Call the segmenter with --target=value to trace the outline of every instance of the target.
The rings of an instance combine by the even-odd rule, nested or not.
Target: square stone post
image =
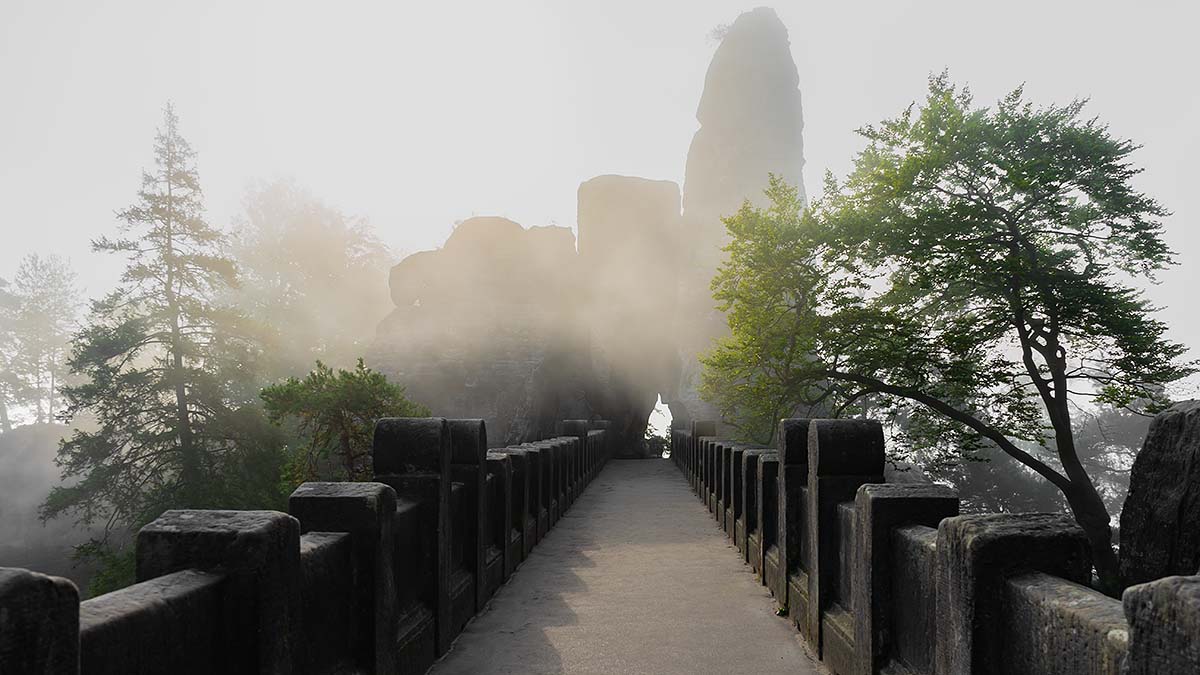
[[[453,481],[463,483],[466,488],[464,506],[468,516],[462,520],[468,525],[465,532],[452,532],[452,537],[461,538],[464,554],[464,563],[473,576],[474,612],[478,612],[486,601],[483,580],[485,569],[484,551],[486,546],[484,539],[488,520],[488,501],[485,493],[487,470],[487,443],[485,422],[481,419],[448,419],[451,435],[451,473]]]
[[[742,485],[742,455],[745,449],[744,445],[732,445],[729,451],[728,469],[730,493],[728,508],[729,512],[727,516],[727,536],[737,545],[739,528],[744,532],[744,523]]]
[[[488,482],[490,486],[487,513],[488,521],[487,526],[488,536],[485,542],[485,554],[483,597],[479,605],[481,609],[484,603],[506,579],[517,562],[509,559],[515,554],[512,548],[513,540],[513,471],[511,457],[504,451],[487,451]]]
[[[858,488],[855,503],[857,552],[852,562],[852,611],[855,626],[856,674],[861,675],[874,675],[887,664],[891,650],[893,606],[892,591],[892,533],[895,528],[910,525],[920,525],[937,528],[942,519],[958,515],[959,501],[956,491],[941,484],[865,484]]]
[[[805,503],[808,475],[808,440],[810,420],[805,418],[780,419],[777,435],[777,449],[780,464],[778,481],[779,515],[778,549],[783,578],[777,589],[773,589],[779,602],[787,606],[794,622],[807,611],[807,562],[803,560],[802,554],[807,548],[803,542],[807,532],[805,526]],[[801,597],[792,598],[791,579],[803,582]]]
[[[806,621],[799,627],[820,655],[825,658],[823,615],[831,608],[838,593],[840,530],[838,507],[840,503],[853,501],[859,486],[868,483],[882,483],[885,459],[882,427],[878,421],[860,419],[838,420],[814,419],[808,423],[808,478],[805,520],[808,548],[808,591]],[[850,598],[842,598],[843,603],[849,604]],[[850,607],[840,607],[841,611],[848,612]]]
[[[769,449],[758,456],[755,490],[755,502],[757,510],[758,536],[757,547],[752,546],[751,554],[753,558],[752,563],[761,584],[768,585],[767,562],[768,551],[775,545],[778,525],[778,505],[777,498],[779,461],[777,453]]]
[[[449,424],[444,418],[384,418],[377,421],[373,442],[373,461],[376,480],[393,488],[399,501],[418,505],[421,522],[417,541],[397,542],[398,549],[417,557],[418,579],[396,579],[397,584],[420,584],[422,600],[434,615],[436,630],[435,651],[440,655],[447,651],[453,638],[449,594],[450,570],[450,488],[451,436]]]
[[[45,575],[19,568],[0,568],[0,670],[16,674],[33,673],[78,673],[80,668],[80,605],[78,589],[67,579]]]
[[[136,579],[140,582],[187,569],[207,571],[217,569],[228,576],[228,613],[224,632],[228,640],[231,671],[288,674],[305,661],[302,655],[304,647],[300,639],[301,583],[299,542],[300,522],[287,514],[271,511],[169,510],[140,530],[136,542]]]
[[[1003,628],[1003,603],[1005,579],[1021,572],[1038,571],[1085,585],[1090,581],[1091,569],[1090,549],[1083,531],[1069,516],[1057,514],[985,514],[946,518],[939,524],[937,539],[937,611],[939,620],[935,658],[935,672],[939,675],[1002,673],[1004,661]]]
[[[761,455],[771,451],[767,449],[745,449],[742,455],[743,504],[744,526],[740,543],[744,561],[751,566],[756,574],[761,570],[761,551],[759,544],[761,537],[758,504],[758,463]]]
[[[298,487],[289,498],[289,513],[299,521],[301,534],[312,532],[344,532],[350,534],[354,569],[355,606],[355,623],[350,632],[354,636],[355,664],[366,672],[387,673],[396,671],[395,640],[398,619],[393,556],[394,546],[393,529],[397,498],[394,490],[385,484],[370,482],[307,482]]]
[[[532,473],[532,461],[528,451],[517,448],[507,448],[503,451],[508,455],[512,464],[512,541],[511,545],[515,547],[515,553],[510,566],[506,559],[507,574],[511,575],[532,549],[537,537],[537,496],[535,478]]]

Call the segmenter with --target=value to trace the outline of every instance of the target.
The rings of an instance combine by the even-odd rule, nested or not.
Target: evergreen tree
[[[223,333],[231,315],[213,299],[235,284],[235,265],[221,254],[222,234],[205,221],[194,151],[180,134],[177,115],[169,104],[154,143],[155,169],[144,174],[136,203],[118,214],[123,222],[118,239],[103,237],[93,242],[93,250],[123,255],[128,260],[117,289],[93,303],[87,325],[75,336],[69,366],[83,383],[62,388],[68,404],[63,418],[91,412],[99,427],[94,431],[78,431],[61,445],[58,458],[66,485],[54,488],[41,509],[44,519],[71,512],[83,523],[103,522],[107,530],[117,526],[136,527],[159,515],[166,508],[232,505],[222,480],[242,459],[229,429],[240,426],[233,417],[240,402],[230,372],[239,369],[226,361],[236,337]]]
[[[366,367],[360,357],[354,370],[334,370],[321,362],[302,380],[292,377],[282,383],[264,388],[261,393],[271,420],[278,424],[292,418],[298,422],[298,431],[305,444],[294,451],[287,475],[293,487],[306,480],[369,480],[373,474],[371,463],[371,445],[375,422],[381,417],[421,417],[429,415],[428,409],[407,399],[403,387],[388,381],[384,375]],[[328,465],[334,457],[341,468],[335,471]]]

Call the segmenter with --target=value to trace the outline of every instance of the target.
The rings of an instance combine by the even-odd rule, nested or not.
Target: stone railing
[[[671,454],[704,504],[824,664],[839,675],[1008,673],[1037,674],[1200,673],[1200,576],[1173,576],[1128,588],[1120,601],[1091,589],[1091,555],[1082,531],[1070,517],[1058,514],[959,515],[958,495],[948,487],[920,481],[886,482],[883,429],[873,420],[782,420],[776,448],[756,447],[717,439],[713,422],[694,422],[691,429],[672,431]]]
[[[431,665],[595,477],[611,453],[602,423],[572,420],[561,423],[561,436],[510,448],[489,450],[482,420],[380,419],[374,437],[375,482],[319,482],[302,484],[289,498],[289,512],[176,510],[166,512],[136,535],[136,585],[79,603],[77,588],[69,581],[20,569],[0,568],[0,673],[107,673],[127,675],[157,673],[422,673]]]

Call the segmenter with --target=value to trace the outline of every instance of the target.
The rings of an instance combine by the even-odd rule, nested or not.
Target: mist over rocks
[[[450,417],[483,416],[486,420],[492,445],[515,443],[553,432],[554,422],[584,414],[582,383],[577,380],[575,362],[586,358],[578,328],[579,278],[573,233],[565,227],[524,228],[512,221],[496,217],[478,217],[461,222],[441,249],[411,254],[394,267],[389,278],[395,310],[381,323],[369,362],[407,388],[409,397],[429,407],[434,414]]]
[[[683,195],[685,228],[696,245],[692,252],[697,262],[716,268],[727,236],[721,218],[735,213],[746,199],[764,206],[764,192],[771,172],[799,188],[803,198],[803,122],[798,73],[791,55],[787,29],[771,8],[761,7],[740,15],[729,27],[710,64],[696,114],[700,127],[695,133],[687,157]]]
[[[675,182],[606,174],[583,182],[578,189],[579,260],[586,276],[587,319],[594,376],[589,399],[604,419],[612,420],[621,447],[637,447],[644,436],[647,417],[660,395],[669,407],[677,397],[681,360],[676,346],[679,316],[677,312],[680,227],[680,190]]]
[[[800,187],[803,159],[801,99],[786,28],[769,7],[742,13],[727,30],[708,70],[697,113],[700,124],[687,155],[684,190],[671,181],[605,174],[581,183],[578,192],[578,246],[569,228],[528,227],[500,217],[478,217],[460,222],[441,249],[410,254],[390,271],[390,290],[395,309],[380,326],[369,362],[407,387],[410,396],[443,417],[485,417],[493,447],[553,436],[556,419],[609,419],[618,435],[618,451],[636,456],[657,398],[660,394],[677,422],[719,418],[714,407],[699,398],[700,355],[725,331],[724,316],[715,309],[709,285],[728,241],[721,218],[735,213],[745,199],[760,202],[771,172]]]
[[[709,285],[724,255],[722,250],[729,240],[722,219],[737,212],[745,200],[763,206],[770,173],[799,188],[801,199],[805,194],[803,184],[803,121],[798,72],[792,59],[787,29],[772,8],[762,7],[740,14],[727,30],[710,63],[696,115],[701,127],[695,132],[687,157],[683,195],[684,245],[690,264],[683,267],[680,282],[680,311],[695,323],[679,334],[683,364],[678,405],[688,409],[687,419],[721,419],[716,408],[699,397],[700,365],[697,356],[709,348],[713,340],[727,333],[724,316],[715,309]]]

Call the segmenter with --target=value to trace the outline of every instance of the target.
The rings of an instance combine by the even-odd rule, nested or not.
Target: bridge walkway
[[[479,615],[472,620],[447,654],[431,669],[434,674],[486,673],[824,673],[808,655],[797,631],[774,613],[775,601],[738,557],[737,552],[693,494],[676,467],[666,460],[613,460]]]

